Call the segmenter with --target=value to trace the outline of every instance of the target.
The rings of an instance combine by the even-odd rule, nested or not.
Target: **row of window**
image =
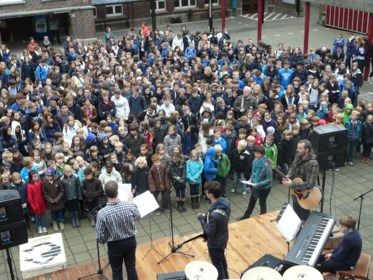
[[[106,16],[110,17],[123,15],[123,5],[119,4],[115,4],[117,5],[107,5],[105,6],[106,10]],[[176,9],[185,8],[192,8],[196,7],[196,0],[174,0],[174,6]],[[159,11],[164,11],[166,8],[166,0],[157,0],[156,3],[156,10]],[[219,0],[211,0],[213,5],[215,5],[219,4]],[[209,0],[203,0],[205,1],[205,5],[209,5]],[[95,8],[94,14],[95,12],[95,17],[97,13],[96,9]]]

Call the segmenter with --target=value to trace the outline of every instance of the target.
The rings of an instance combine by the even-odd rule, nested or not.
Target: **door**
[[[253,14],[258,12],[258,0],[242,0],[242,14]]]

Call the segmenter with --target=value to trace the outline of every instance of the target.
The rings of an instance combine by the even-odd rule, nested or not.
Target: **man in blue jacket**
[[[230,205],[227,199],[220,197],[221,193],[221,187],[219,182],[215,181],[208,181],[205,185],[206,190],[205,191],[212,204],[209,210],[205,214],[201,213],[198,214],[198,220],[200,221],[203,231],[207,238],[208,251],[212,263],[216,268],[218,272],[218,280],[229,279],[226,257],[225,256],[225,249],[227,246],[229,235],[228,224],[231,210]]]

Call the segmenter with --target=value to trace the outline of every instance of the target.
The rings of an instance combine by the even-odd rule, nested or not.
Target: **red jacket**
[[[42,192],[42,181],[40,180],[37,182],[29,182],[27,186],[27,197],[29,202],[30,208],[30,213],[38,215],[43,214],[46,212],[46,208],[44,198]]]

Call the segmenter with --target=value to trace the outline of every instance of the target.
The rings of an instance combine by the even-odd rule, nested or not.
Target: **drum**
[[[323,277],[321,272],[320,272],[316,269],[312,267],[304,265],[297,265],[287,269],[283,275],[283,278],[287,280],[300,280],[298,279],[307,280],[323,280]]]
[[[271,268],[267,267],[262,267],[258,266],[248,270],[242,275],[241,279],[244,280],[281,280],[283,279],[280,273]]]
[[[212,264],[205,261],[193,261],[186,265],[185,270],[185,274],[188,280],[198,279],[201,280],[216,280],[218,277],[218,272],[217,270]]]

